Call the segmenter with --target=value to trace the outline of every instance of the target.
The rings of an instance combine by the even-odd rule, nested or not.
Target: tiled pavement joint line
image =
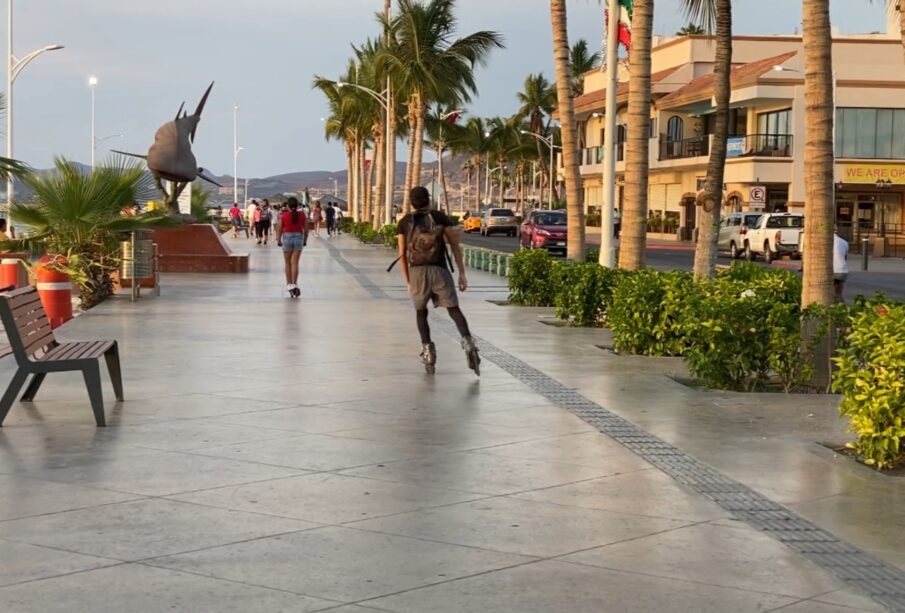
[[[321,242],[326,248],[332,258],[349,274],[374,298],[381,299],[389,299],[390,297],[385,291],[378,286],[365,274],[359,269],[348,261],[342,254],[341,250],[327,240],[321,240]]]
[[[491,362],[542,396],[578,416],[691,490],[711,500],[738,519],[767,534],[864,593],[891,610],[905,612],[905,572],[839,539],[793,511],[740,483],[617,415],[514,356],[483,339],[475,337],[483,358]],[[433,316],[431,324],[457,339],[458,333],[453,323]]]

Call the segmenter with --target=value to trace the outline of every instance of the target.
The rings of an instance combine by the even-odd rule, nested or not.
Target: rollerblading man
[[[434,374],[437,354],[435,346],[431,339],[428,317],[428,302],[447,309],[462,338],[461,344],[466,356],[468,366],[479,376],[480,358],[465,317],[460,308],[447,245],[451,248],[458,271],[458,290],[465,292],[468,286],[458,234],[451,219],[443,212],[431,209],[430,194],[426,188],[420,186],[412,189],[410,195],[413,211],[402,218],[397,227],[399,258],[401,269],[416,311],[416,321],[422,344],[421,358],[428,374]]]

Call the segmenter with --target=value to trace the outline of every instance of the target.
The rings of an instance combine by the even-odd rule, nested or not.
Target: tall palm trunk
[[[366,150],[362,153],[365,158],[363,161],[364,167],[364,178],[363,197],[362,210],[358,221],[370,219],[373,199],[373,177],[374,163],[373,156],[370,165],[366,160]]]
[[[385,148],[386,144],[382,127],[375,129],[374,134],[375,138],[374,159],[373,163],[375,176],[375,184],[372,201],[372,208],[371,215],[368,220],[375,229],[379,228],[383,221],[382,210],[384,202],[385,186]]]
[[[805,112],[806,138],[804,155],[805,181],[805,243],[804,248],[802,305],[807,306],[815,303],[827,305],[834,301],[833,279],[834,175],[833,126],[834,112],[832,74],[833,70],[831,50],[832,44],[829,10],[829,0],[803,0],[803,41],[805,52]]]
[[[355,202],[354,212],[350,210],[355,221],[361,218],[361,215],[364,208],[366,185],[365,181],[366,173],[364,168],[366,143],[365,139],[359,139],[358,154],[356,162],[356,179]]]
[[[349,137],[346,142],[347,168],[347,185],[351,194],[354,185],[355,169],[355,164],[357,157],[357,143],[356,139]],[[351,206],[353,201],[349,199],[349,206]]]
[[[574,116],[574,106],[571,88],[570,49],[567,32],[567,12],[565,0],[551,0],[550,4],[559,116],[561,120],[562,151],[566,189],[567,229],[567,257],[572,260],[584,261],[585,234],[584,211],[577,145],[578,141]]]
[[[415,133],[412,178],[412,187],[416,186],[421,184],[421,174],[423,159],[425,124],[425,119],[427,112],[427,106],[424,102],[424,98],[421,92],[416,92],[415,96],[416,104],[416,116]]]
[[[654,0],[634,0],[632,19],[632,45],[630,55],[630,73],[625,184],[625,194],[619,251],[619,267],[626,270],[637,270],[643,268],[645,263],[646,231],[648,204],[649,153],[649,133],[651,102],[651,52]]]
[[[387,152],[387,158],[390,162],[392,168],[389,186],[385,184],[385,189],[390,194],[389,198],[391,206],[393,205],[393,200],[395,192],[396,163],[397,147],[397,123],[398,119],[395,111],[396,109],[395,96],[392,91],[389,91],[388,98],[388,107],[394,111],[389,114],[389,120],[388,133],[386,142]]]
[[[714,96],[716,103],[715,123],[704,189],[704,200],[699,219],[699,232],[695,253],[694,274],[697,279],[710,277],[715,269],[718,247],[718,226],[720,218],[723,195],[723,184],[727,147],[730,93],[730,76],[732,52],[732,20],[730,0],[714,0],[716,7],[716,53],[714,69]]]
[[[444,203],[443,211],[448,214],[450,213],[449,198],[447,190],[446,174],[446,170],[442,161],[443,152],[442,143],[438,152],[438,167],[440,184],[443,195]]]
[[[407,162],[403,198],[403,206],[405,214],[410,212],[410,202],[409,193],[414,184],[414,180],[413,176],[414,170],[415,148],[417,118],[416,103],[415,96],[411,95],[407,104],[407,121],[409,128]]]

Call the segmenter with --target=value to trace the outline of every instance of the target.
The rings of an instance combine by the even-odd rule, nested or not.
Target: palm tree
[[[702,210],[698,221],[699,233],[695,251],[694,276],[699,279],[711,276],[715,268],[718,250],[718,231],[723,195],[722,189],[726,158],[726,147],[728,136],[729,107],[731,90],[730,77],[732,54],[732,12],[730,0],[683,0],[685,11],[689,17],[703,24],[708,31],[716,30],[716,49],[714,69],[714,95],[716,106],[713,136],[704,189]]]
[[[701,35],[706,34],[711,29],[703,25],[699,25],[693,21],[684,26],[676,32],[676,36]],[[699,9],[692,8],[690,4],[686,1],[686,13],[690,14]],[[702,20],[700,23],[708,24],[707,21]],[[692,0],[692,3],[697,4],[694,0]]]
[[[91,308],[113,293],[112,274],[120,264],[119,248],[123,232],[176,224],[164,210],[153,211],[137,217],[123,216],[122,211],[127,207],[153,198],[157,192],[152,177],[142,166],[123,160],[111,165],[100,166],[87,173],[65,159],[56,159],[56,172],[43,175],[26,174],[22,180],[34,195],[29,203],[14,203],[10,214],[17,220],[33,229],[34,234],[26,239],[6,242],[9,247],[63,257],[56,260],[58,269],[68,274],[80,290],[83,308]]]
[[[453,129],[447,139],[447,143],[450,150],[457,154],[470,156],[469,161],[474,169],[475,188],[473,193],[475,210],[480,210],[482,169],[486,157],[489,153],[492,145],[490,127],[481,117],[470,117],[464,126]]]
[[[828,0],[803,0],[803,43],[805,51],[805,125],[807,126],[804,156],[805,178],[805,241],[803,257],[803,282],[802,305],[820,304],[827,305],[834,301],[832,260],[833,250],[834,204],[833,200],[834,162],[833,124],[834,120],[832,72],[832,39]]]
[[[649,140],[651,101],[651,51],[654,1],[650,0],[634,0],[632,16],[632,44],[630,58],[630,77],[627,112],[628,116],[624,202],[619,251],[619,267],[626,270],[643,269],[645,262],[646,232],[648,206]]]
[[[429,104],[437,101],[456,104],[467,102],[477,89],[473,68],[485,63],[492,49],[502,47],[502,37],[494,31],[480,31],[461,38],[454,38],[457,25],[454,0],[399,0],[399,14],[387,26],[392,41],[382,62],[392,79],[395,91],[408,96],[407,102],[411,161],[410,182],[416,182],[420,176],[424,137],[424,120]],[[409,208],[408,196],[405,192],[405,210]]]
[[[584,261],[585,233],[583,195],[579,165],[579,157],[577,131],[575,123],[572,84],[574,74],[570,68],[570,52],[567,29],[567,12],[565,0],[551,0],[550,4],[557,91],[558,109],[561,122],[562,155],[564,164],[568,232],[567,257],[573,260]]]
[[[579,39],[571,48],[570,53],[570,67],[572,79],[572,92],[575,97],[584,94],[584,74],[598,67],[601,59],[600,52],[590,53],[587,41],[583,39]]]

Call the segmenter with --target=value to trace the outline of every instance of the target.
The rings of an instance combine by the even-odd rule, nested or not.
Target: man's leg
[[[470,332],[468,324],[464,314],[458,306],[447,308],[450,316],[454,322],[460,334],[463,338],[470,337]]]
[[[431,342],[431,335],[428,320],[428,311],[427,307],[422,309],[416,310],[416,322],[422,344],[426,344]]]

